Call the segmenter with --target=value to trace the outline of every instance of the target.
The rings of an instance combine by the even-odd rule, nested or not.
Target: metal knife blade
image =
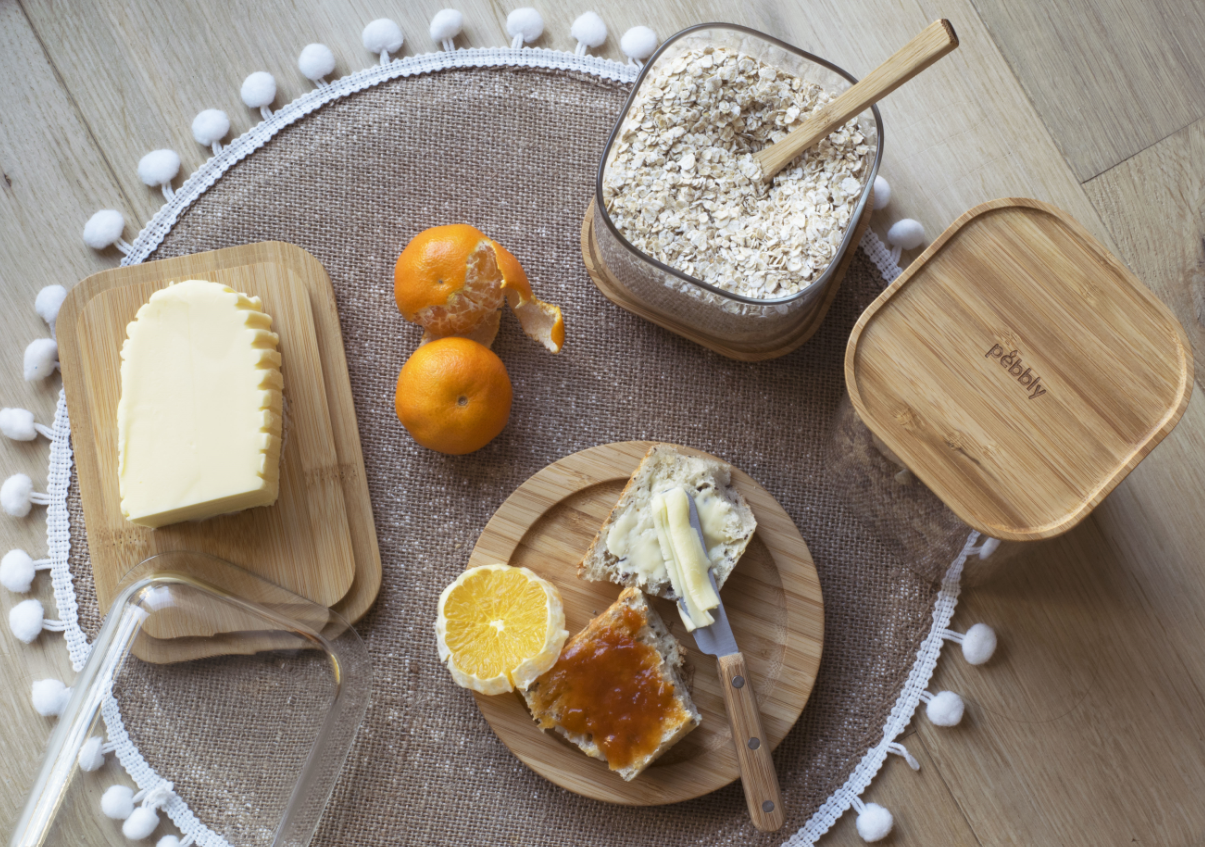
[[[715,622],[709,626],[696,628],[693,632],[697,646],[702,652],[719,657],[738,653],[739,649],[727,617],[721,597],[719,606],[710,612]],[[706,554],[707,548],[694,498],[688,494],[687,499],[689,504],[690,522],[698,536]],[[709,567],[708,575],[718,598],[719,592],[713,569]],[[679,598],[679,605],[685,610],[685,601]]]

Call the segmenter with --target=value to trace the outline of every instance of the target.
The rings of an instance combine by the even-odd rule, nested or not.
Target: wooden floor
[[[959,629],[981,620],[996,626],[1003,645],[990,665],[971,669],[954,653],[940,663],[934,687],[960,691],[970,704],[963,726],[943,731],[919,719],[904,740],[923,765],[917,774],[894,756],[866,795],[896,813],[895,845],[1191,845],[1205,841],[1205,512],[1205,403],[1198,392],[1180,426],[1078,530],[1035,548],[996,581],[965,594],[954,621]],[[1179,316],[1200,357],[1205,353],[1205,6],[1193,0],[776,0],[739,4],[710,0],[615,1],[597,6],[612,32],[601,53],[619,59],[618,35],[634,24],[651,24],[662,37],[694,22],[727,19],[754,26],[863,74],[934,18],[950,17],[963,41],[959,50],[881,103],[886,129],[885,176],[895,189],[892,205],[874,219],[880,232],[896,217],[917,217],[932,238],[969,206],[1004,195],[1034,196],[1065,208],[1114,250]],[[0,405],[28,407],[49,423],[59,386],[25,384],[19,374],[23,346],[45,332],[31,305],[44,284],[73,282],[117,262],[117,251],[95,254],[79,238],[83,223],[98,208],[119,208],[128,216],[127,240],[163,201],[135,175],[140,155],[165,145],[181,152],[186,174],[208,155],[190,136],[191,119],[201,108],[224,108],[240,134],[257,119],[237,98],[242,77],[263,68],[278,76],[281,104],[310,87],[294,65],[301,46],[320,39],[334,50],[340,75],[375,61],[359,43],[362,24],[385,14],[402,23],[406,56],[434,49],[426,24],[446,0],[227,0],[205,3],[181,0],[0,0],[0,356]],[[72,676],[60,636],[48,635],[29,648],[0,631],[0,835],[10,832],[53,722],[35,715],[29,697],[30,679]],[[464,46],[503,45],[505,13],[519,3],[464,0]],[[0,518],[0,552],[19,545],[37,556],[46,552],[41,510],[26,520]],[[535,3],[548,23],[540,46],[572,49],[568,26],[589,2]],[[45,479],[46,444],[0,444],[0,471]],[[861,844],[848,813],[823,843]],[[53,610],[48,581],[39,577],[37,595]],[[0,591],[0,612],[21,599]]]

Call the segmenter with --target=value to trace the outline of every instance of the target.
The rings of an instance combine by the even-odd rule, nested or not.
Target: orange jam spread
[[[686,716],[677,699],[672,681],[661,673],[662,658],[653,647],[636,639],[645,622],[642,614],[624,606],[598,626],[593,626],[567,644],[556,665],[539,680],[538,698],[546,714],[554,715],[560,726],[574,735],[589,735],[604,754],[611,770],[622,770],[651,755],[660,744],[665,726],[678,726]],[[546,716],[540,723],[545,728],[552,728],[554,721]]]

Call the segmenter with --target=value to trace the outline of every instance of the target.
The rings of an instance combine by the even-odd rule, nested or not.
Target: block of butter
[[[218,283],[192,280],[172,284],[154,293],[129,325],[121,353],[121,393],[118,409],[119,486],[123,516],[135,524],[153,528],[271,504],[277,499],[282,420],[282,380],[277,335],[271,331],[271,317],[264,312],[259,298],[246,296]]]

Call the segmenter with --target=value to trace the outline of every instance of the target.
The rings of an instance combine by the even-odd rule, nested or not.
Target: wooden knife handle
[[[770,745],[763,731],[758,706],[743,655],[739,653],[718,657],[718,670],[730,723],[743,786],[751,819],[758,830],[769,832],[778,831],[785,823],[779,784],[772,759]]]

